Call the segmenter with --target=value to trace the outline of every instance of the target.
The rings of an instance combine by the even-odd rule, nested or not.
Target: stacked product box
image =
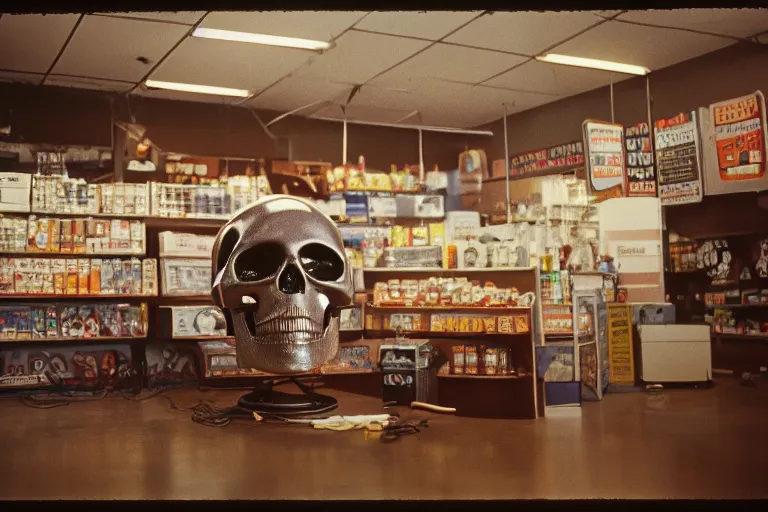
[[[150,296],[157,295],[157,261],[153,259],[141,260],[137,258],[125,259],[59,258],[0,258],[0,294],[25,295],[145,295]]]
[[[96,338],[144,338],[147,333],[147,303],[133,304],[115,303],[117,304],[89,304],[75,305],[53,304],[37,304],[6,306],[0,306],[0,341],[47,340],[58,340]]]

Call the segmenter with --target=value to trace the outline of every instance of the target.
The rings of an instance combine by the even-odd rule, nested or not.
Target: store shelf
[[[104,218],[127,219],[141,220],[146,218],[147,214],[129,214],[107,213],[78,213],[54,211],[33,211],[29,212],[8,212],[9,216],[12,213],[16,213],[27,216],[30,215],[34,215],[38,217],[57,217],[80,218]]]
[[[483,306],[459,305],[451,306],[376,306],[368,304],[364,307],[374,310],[378,310],[390,312],[422,312],[426,313],[435,312],[439,313],[442,312],[461,311],[484,312],[496,313],[503,312],[523,312],[527,313],[531,311],[531,307],[515,306],[491,306],[487,307]]]
[[[528,272],[533,270],[537,267],[490,267],[476,268],[454,269],[448,269],[436,267],[391,268],[382,267],[370,268],[363,268],[364,273],[423,273],[427,272],[434,273],[449,273],[453,274],[474,273],[503,272]]]
[[[758,308],[768,308],[768,303],[760,303],[756,304],[732,304],[710,305],[705,306],[709,309],[735,309]]]
[[[153,302],[158,305],[176,305],[184,303],[213,303],[213,298],[209,295],[202,295],[200,296],[156,296]]]
[[[69,338],[38,338],[16,339],[8,339],[0,337],[0,347],[4,344],[73,344],[86,344],[117,343],[142,342],[148,339],[146,336],[142,337],[110,337],[103,336],[99,337],[77,338],[67,337]]]
[[[160,342],[172,342],[177,341],[181,342],[190,341],[217,341],[234,340],[234,337],[224,335],[220,336],[208,336],[202,335],[200,336],[172,337],[157,337],[156,340]]]
[[[416,339],[423,339],[427,338],[432,341],[439,341],[454,342],[457,340],[463,340],[479,338],[494,339],[500,339],[512,337],[530,338],[531,332],[509,333],[465,332],[424,331],[403,331],[402,335],[407,338]],[[365,330],[367,340],[378,339],[390,339],[395,338],[396,334],[395,330]]]
[[[524,373],[526,374],[504,375],[466,375],[444,374],[438,374],[437,377],[439,378],[462,379],[495,380],[506,380],[523,379],[532,377],[532,374]]]
[[[0,300],[24,300],[43,299],[72,300],[70,299],[83,300],[87,299],[89,300],[96,299],[103,300],[107,299],[120,301],[128,299],[149,299],[157,297],[156,295],[132,294],[45,294],[0,294]]]
[[[763,341],[768,340],[768,334],[764,335],[733,334],[725,333],[721,333],[711,332],[711,336],[725,339],[742,340],[761,340]]]
[[[365,195],[375,194],[398,195],[442,195],[432,192],[428,192],[424,190],[409,190],[411,191],[401,190],[397,191],[391,190],[386,190],[367,189],[363,190],[351,190],[335,191],[327,193],[327,197],[331,199],[338,198],[346,194],[351,193]]]
[[[232,217],[222,218],[205,218],[183,217],[166,217],[152,216],[144,218],[147,229],[178,229],[201,228],[218,229],[226,223]]]
[[[573,338],[573,332],[571,331],[553,332],[548,332],[544,332],[545,337],[550,338]]]
[[[48,257],[59,258],[99,258],[122,257],[146,257],[146,251],[136,252],[82,253],[46,252],[6,252],[0,251],[1,257],[32,258]]]

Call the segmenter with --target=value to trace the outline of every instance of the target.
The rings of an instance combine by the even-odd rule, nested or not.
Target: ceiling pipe
[[[302,106],[280,115],[270,121],[266,124],[266,128],[274,124],[287,117],[295,114],[311,107],[319,105],[323,105],[324,106],[333,102],[327,100],[319,100],[306,105]]]
[[[308,118],[316,120],[335,122],[339,122],[343,123],[394,128],[416,130],[420,130],[434,132],[484,136],[494,136],[493,132],[484,130],[470,130],[447,127],[426,126],[376,122],[350,120],[318,116],[311,116]]]

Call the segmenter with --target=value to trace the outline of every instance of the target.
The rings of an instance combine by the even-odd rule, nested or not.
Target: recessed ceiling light
[[[192,35],[196,37],[268,45],[313,50],[318,51],[327,49],[331,47],[331,43],[320,41],[289,37],[276,36],[272,35],[205,28],[196,28]]]
[[[647,68],[640,66],[600,60],[554,54],[548,54],[543,56],[536,56],[537,60],[543,62],[589,68],[622,73],[636,75],[645,75],[650,72]]]
[[[187,92],[225,96],[246,97],[250,96],[251,92],[247,90],[211,86],[170,82],[151,80],[146,80],[144,84],[149,88],[153,88]]]

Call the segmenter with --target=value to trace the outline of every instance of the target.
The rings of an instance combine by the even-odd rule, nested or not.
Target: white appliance
[[[686,382],[709,382],[712,378],[711,348],[710,341],[710,327],[706,325],[639,325],[638,330],[641,346],[642,370],[641,378],[645,383]]]

